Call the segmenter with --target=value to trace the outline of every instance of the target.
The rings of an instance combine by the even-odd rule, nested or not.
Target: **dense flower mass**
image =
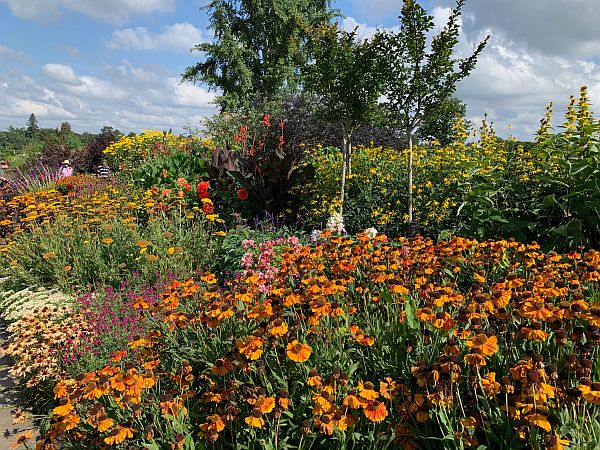
[[[483,242],[458,238],[437,244],[425,238],[391,240],[384,235],[359,234],[356,238],[333,237],[325,232],[317,244],[284,248],[279,268],[267,282],[248,268],[240,279],[232,279],[219,286],[213,273],[200,274],[198,278],[171,282],[157,302],[139,301],[135,306],[152,325],[150,332],[129,342],[128,348],[138,350],[139,360],[125,364],[114,363],[99,370],[59,382],[48,443],[90,445],[102,441],[107,444],[177,446],[179,432],[225,448],[242,436],[283,440],[289,445],[303,447],[306,437],[323,449],[339,438],[357,448],[377,436],[378,442],[409,449],[420,448],[425,439],[445,438],[465,447],[501,445],[499,439],[546,443],[551,448],[579,440],[571,422],[600,402],[600,384],[596,378],[594,355],[600,342],[600,311],[597,306],[600,252],[543,253],[536,244],[526,245],[511,241]]]

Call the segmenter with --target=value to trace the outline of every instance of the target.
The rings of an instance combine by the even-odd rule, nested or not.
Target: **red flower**
[[[197,184],[197,186],[196,186],[198,191],[208,191],[208,190],[210,187],[210,182],[208,181],[202,181]]]
[[[243,201],[247,200],[249,195],[247,190],[243,188],[241,188],[237,190],[237,197],[238,199]]]
[[[205,203],[202,207],[204,213],[207,214],[212,214],[214,211],[214,207],[213,205],[209,203]]]
[[[208,190],[210,187],[210,183],[211,182],[203,181],[199,183],[196,186],[198,193],[200,199],[205,198],[209,198]]]
[[[267,113],[266,113],[263,118],[263,123],[267,128],[271,127],[271,123],[270,121],[271,115]]]

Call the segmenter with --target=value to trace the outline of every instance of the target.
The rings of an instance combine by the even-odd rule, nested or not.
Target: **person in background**
[[[7,171],[9,167],[9,163],[7,161],[3,160],[4,161],[0,161],[0,186],[2,186],[7,183],[8,183],[8,179],[6,177],[7,173],[5,172]]]
[[[107,162],[106,159],[103,159],[101,165],[98,166],[97,171],[97,175],[99,178],[103,178],[105,179],[110,177],[111,173],[111,171],[110,167]]]
[[[60,177],[63,178],[68,177],[73,175],[73,168],[69,160],[67,159],[62,162],[59,172],[60,172]]]

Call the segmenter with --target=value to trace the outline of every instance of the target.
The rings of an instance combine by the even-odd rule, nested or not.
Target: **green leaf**
[[[408,294],[404,294],[404,306],[406,314],[406,319],[408,327],[413,330],[419,330],[419,324],[415,314],[416,309],[414,301]]]

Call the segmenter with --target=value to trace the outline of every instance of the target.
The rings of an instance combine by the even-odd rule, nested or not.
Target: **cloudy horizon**
[[[199,10],[206,0],[0,0],[0,14],[5,31],[0,43],[0,128],[25,126],[28,115],[35,113],[41,126],[56,128],[64,121],[70,122],[74,130],[96,132],[105,124],[126,132],[154,128],[181,131],[187,126],[198,126],[201,120],[217,111],[211,102],[216,95],[204,86],[180,83],[180,75],[186,67],[197,62],[200,54],[188,52],[193,46],[211,39],[206,12]],[[477,67],[469,78],[460,83],[457,94],[467,105],[467,117],[478,124],[485,113],[494,124],[499,136],[506,137],[510,130],[518,139],[531,139],[549,101],[555,104],[555,127],[563,122],[561,115],[570,95],[577,95],[581,85],[588,85],[592,106],[600,103],[600,34],[595,31],[600,12],[591,0],[502,0],[471,0],[464,6],[458,56],[467,55],[485,35],[491,35],[490,43],[481,56]],[[332,5],[342,11],[344,28],[359,27],[361,33],[368,37],[375,29],[395,27],[399,13],[398,0],[338,0]],[[428,0],[422,2],[441,27],[454,2],[449,0]]]

